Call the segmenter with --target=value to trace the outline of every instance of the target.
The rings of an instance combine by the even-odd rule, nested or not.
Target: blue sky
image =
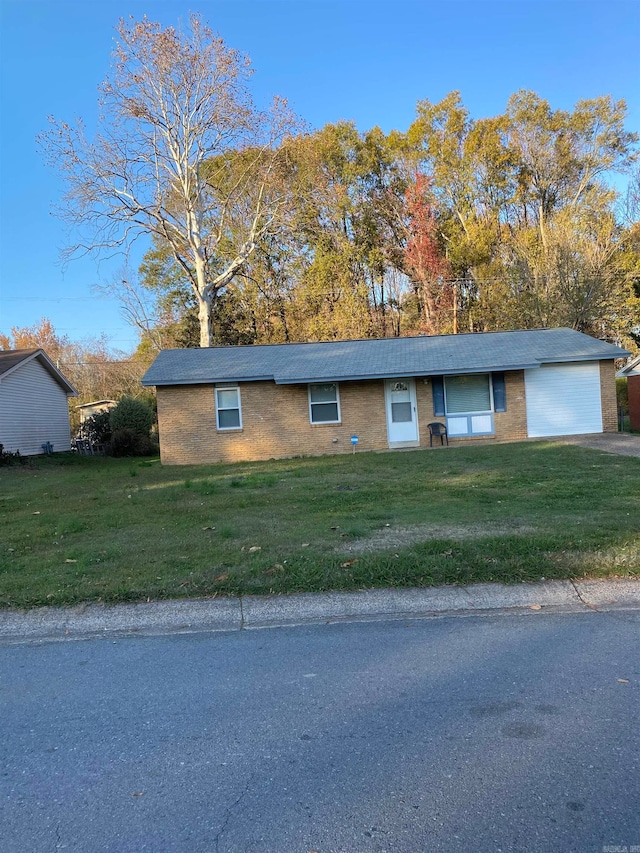
[[[50,211],[63,192],[59,177],[45,166],[35,144],[35,135],[46,127],[48,114],[68,121],[80,115],[91,124],[96,114],[97,87],[107,72],[118,18],[147,16],[168,26],[198,10],[228,45],[248,53],[254,64],[253,93],[259,102],[283,94],[303,120],[316,127],[342,119],[354,120],[361,131],[378,124],[384,130],[406,130],[414,117],[416,101],[426,98],[435,101],[457,88],[474,118],[501,113],[510,94],[522,88],[533,89],[555,108],[571,108],[577,100],[607,94],[626,99],[629,109],[628,129],[640,131],[640,1],[543,0],[410,2],[406,0],[223,0],[193,4],[173,1],[125,2],[121,0],[0,0],[0,333],[49,318],[58,332],[77,340],[105,334],[113,348],[128,351],[135,346],[137,335],[125,322],[116,301],[94,296],[93,285],[109,283],[121,264],[84,258],[61,268],[58,251],[66,244],[65,227]]]

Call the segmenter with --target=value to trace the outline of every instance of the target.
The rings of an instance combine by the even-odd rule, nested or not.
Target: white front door
[[[390,445],[410,445],[419,443],[415,383],[413,379],[385,380],[385,395],[387,416],[388,440]]]

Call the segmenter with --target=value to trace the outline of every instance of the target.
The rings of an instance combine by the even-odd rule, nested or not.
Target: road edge
[[[108,605],[88,604],[65,608],[44,607],[31,610],[0,610],[0,642],[76,639],[84,637],[232,631],[330,622],[359,621],[494,612],[592,611],[640,609],[640,578],[615,578],[617,579],[544,581],[510,585],[495,583],[404,589],[378,589],[348,592],[304,593],[276,596],[219,597],[207,599],[188,599]]]

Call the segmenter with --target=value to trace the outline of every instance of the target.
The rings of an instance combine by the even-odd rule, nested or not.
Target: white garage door
[[[601,401],[599,362],[580,364],[544,365],[537,369],[525,370],[526,411],[529,437],[536,437],[598,433],[603,431]]]

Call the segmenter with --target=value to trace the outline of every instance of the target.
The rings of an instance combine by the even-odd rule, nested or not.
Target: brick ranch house
[[[626,357],[627,351],[573,330],[563,328],[444,336],[168,350],[159,354],[143,378],[143,386],[156,386],[162,463],[175,464],[245,461],[352,452],[352,437],[357,436],[358,451],[429,446],[429,422],[445,422],[451,443],[479,439],[513,440],[617,430],[614,359]]]

